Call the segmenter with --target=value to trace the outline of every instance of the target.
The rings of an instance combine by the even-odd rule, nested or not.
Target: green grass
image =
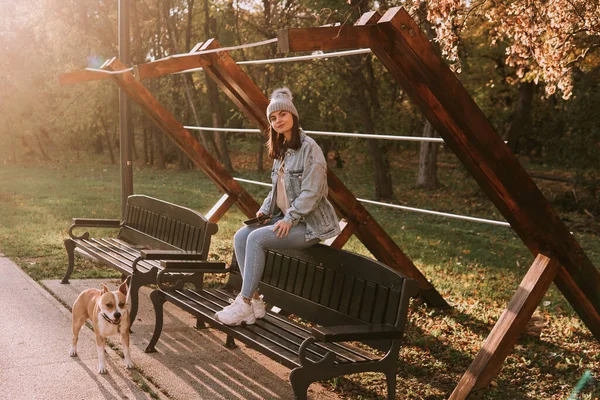
[[[447,398],[475,355],[533,261],[533,257],[510,228],[461,221],[367,205],[368,210],[452,306],[451,310],[437,310],[422,304],[413,303],[410,325],[401,354],[398,389],[398,398],[431,399]],[[72,217],[120,218],[120,173],[118,167],[95,162],[75,163],[32,165],[0,164],[0,249],[36,280],[61,278],[66,268],[66,253],[62,244]],[[535,314],[542,334],[525,334],[504,364],[485,398],[510,399],[566,398],[586,369],[590,369],[596,378],[600,377],[600,346],[557,289],[553,285]],[[454,158],[443,156],[440,168],[441,188],[433,191],[416,190],[413,186],[416,172],[414,156],[406,151],[395,159],[394,178],[396,204],[494,219],[503,219]],[[134,192],[145,194],[186,206],[206,213],[221,196],[215,185],[200,171],[157,170],[142,168],[134,170]],[[379,398],[385,391],[385,380],[378,374],[361,374],[329,381],[330,388],[346,398]],[[231,237],[244,218],[240,210],[232,209],[219,224],[219,232],[211,243],[210,259],[230,260],[232,251]],[[345,169],[334,171],[359,198],[374,198],[368,162],[359,158]],[[600,243],[594,234],[576,231],[575,236],[594,265],[600,265]],[[118,276],[115,272],[78,259],[73,278]],[[540,181],[543,191],[551,199],[564,188]],[[352,239],[345,248],[357,252],[369,254],[359,241]],[[243,184],[257,200],[267,194],[265,189]],[[266,177],[251,171],[241,171],[238,176],[265,181]],[[567,222],[579,223],[585,217],[577,214],[560,214]],[[250,159],[238,156],[234,165],[253,165]]]

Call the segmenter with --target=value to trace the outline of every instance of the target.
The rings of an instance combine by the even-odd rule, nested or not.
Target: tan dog
[[[130,324],[129,313],[126,308],[127,292],[127,281],[123,281],[117,291],[112,292],[102,283],[102,289],[87,289],[80,294],[73,305],[72,314],[73,342],[69,353],[71,357],[77,356],[77,346],[79,333],[86,320],[90,319],[93,325],[97,347],[99,362],[98,373],[103,374],[107,373],[105,365],[105,346],[107,337],[115,334],[120,333],[123,350],[125,367],[129,369],[135,367],[130,357],[129,342],[129,330]]]

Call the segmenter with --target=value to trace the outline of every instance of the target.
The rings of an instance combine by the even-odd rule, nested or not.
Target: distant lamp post
[[[132,153],[133,143],[131,114],[130,113],[130,102],[124,90],[120,87],[119,92],[119,115],[120,137],[120,154],[121,176],[121,218],[125,218],[126,205],[128,196],[133,195],[133,176]],[[129,27],[129,0],[119,0],[118,5],[119,59],[126,65],[130,64],[129,46],[130,42]]]

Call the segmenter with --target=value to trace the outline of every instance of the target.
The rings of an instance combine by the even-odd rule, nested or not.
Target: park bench
[[[163,304],[169,301],[195,316],[199,322],[206,323],[227,334],[226,347],[235,348],[235,339],[291,369],[290,380],[295,397],[306,399],[308,386],[313,382],[343,375],[367,371],[383,372],[387,375],[388,399],[395,399],[396,370],[401,342],[407,320],[409,298],[418,295],[417,283],[377,261],[357,254],[323,245],[317,245],[305,250],[267,251],[265,270],[259,287],[266,302],[286,312],[277,313],[271,310],[253,325],[226,326],[214,319],[214,313],[228,304],[239,288],[240,277],[234,260],[231,267],[214,268],[214,266],[189,262],[162,261],[163,269],[157,276],[158,289],[150,293],[156,315],[154,333],[145,351],[150,353],[155,351],[163,327]],[[221,288],[191,288],[184,283],[196,273],[204,274],[208,272],[229,273],[228,284]],[[382,352],[382,357],[364,350],[349,342],[361,342]]]
[[[160,253],[163,260],[195,260],[201,263],[206,261],[212,235],[218,231],[217,224],[208,221],[203,215],[190,209],[143,195],[131,195],[127,200],[125,216],[123,221],[115,219],[90,219],[74,218],[69,230],[69,237],[65,241],[68,258],[68,268],[61,283],[67,284],[74,268],[74,260],[75,252],[85,257],[121,272],[123,279],[131,275],[130,290],[131,308],[130,313],[131,325],[135,320],[138,308],[138,291],[141,286],[155,283],[157,274],[163,268],[154,253]],[[77,237],[73,231],[77,228],[107,228],[120,229],[116,237],[92,238],[87,231]],[[196,278],[200,287],[202,278],[199,274]]]

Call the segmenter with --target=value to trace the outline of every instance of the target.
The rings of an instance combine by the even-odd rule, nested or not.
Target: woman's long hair
[[[286,150],[289,148],[297,150],[301,147],[301,142],[299,122],[298,117],[292,114],[293,119],[292,134],[291,142],[285,142],[285,138],[284,135],[279,135],[271,125],[269,127],[269,137],[267,145],[269,156],[273,159],[282,159]]]

